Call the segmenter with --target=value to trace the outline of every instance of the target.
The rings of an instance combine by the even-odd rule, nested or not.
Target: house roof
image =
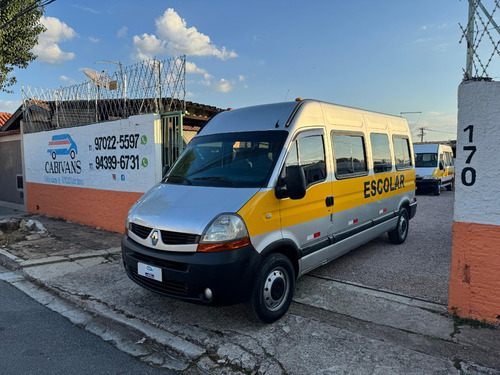
[[[186,110],[184,114],[183,124],[187,131],[188,130],[198,131],[215,115],[224,110],[213,106],[190,102],[185,102]],[[21,106],[8,118],[0,129],[0,136],[5,132],[15,131],[19,132],[21,120],[23,120],[23,106]],[[45,109],[50,109],[46,101],[33,100],[32,104]]]
[[[4,112],[0,112],[0,128],[5,124],[12,115],[12,114]]]

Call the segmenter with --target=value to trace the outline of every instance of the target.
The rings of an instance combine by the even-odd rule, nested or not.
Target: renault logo
[[[159,239],[159,235],[157,230],[156,230],[152,233],[151,238],[152,243],[155,247],[157,244]]]

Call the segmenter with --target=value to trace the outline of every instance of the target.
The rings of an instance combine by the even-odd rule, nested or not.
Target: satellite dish
[[[99,72],[89,68],[84,68],[83,71],[86,76],[95,84],[101,87],[103,87],[110,90],[115,90],[117,87],[117,81],[115,80],[111,80],[111,78],[104,73]]]

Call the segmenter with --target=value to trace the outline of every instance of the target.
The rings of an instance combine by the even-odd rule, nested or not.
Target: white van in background
[[[416,186],[419,193],[425,190],[431,190],[436,196],[440,194],[441,188],[444,187],[449,191],[453,190],[455,175],[453,156],[453,152],[451,146],[440,144],[414,144],[416,175]]]
[[[208,305],[223,305],[246,302],[256,317],[265,322],[272,322],[284,315],[293,299],[296,278],[387,232],[391,243],[400,244],[406,240],[410,220],[416,212],[414,155],[408,124],[404,118],[335,105],[315,100],[299,100],[292,102],[264,105],[227,111],[216,115],[190,143],[162,181],[139,199],[129,212],[122,244],[123,261],[128,276],[139,285],[163,295],[189,302]]]

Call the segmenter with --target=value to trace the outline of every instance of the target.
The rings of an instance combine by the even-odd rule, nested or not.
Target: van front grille
[[[148,227],[140,225],[133,223],[131,223],[131,230],[134,234],[143,239],[146,239],[149,235],[150,234],[152,229]]]
[[[199,235],[187,233],[177,232],[162,230],[161,232],[162,242],[167,245],[176,245],[197,244],[200,239]],[[152,228],[133,223],[131,223],[131,231],[136,235],[142,239],[146,239],[150,235]]]
[[[171,245],[194,244],[199,243],[200,236],[198,235],[186,233],[166,231],[161,231],[162,241],[164,244]]]

